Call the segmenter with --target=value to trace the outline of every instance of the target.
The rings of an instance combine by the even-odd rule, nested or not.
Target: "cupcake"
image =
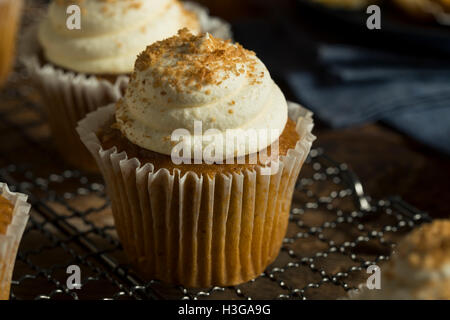
[[[26,202],[27,196],[22,194],[10,192],[8,188],[4,183],[0,183],[0,300],[8,300],[9,296],[12,276],[18,248],[27,222],[29,217],[30,205]]]
[[[315,138],[311,132],[313,125],[311,113],[296,104],[289,104],[264,65],[253,52],[246,50],[239,45],[217,39],[209,34],[193,35],[185,29],[179,31],[178,35],[152,45],[139,55],[125,95],[119,102],[99,109],[80,121],[77,131],[101,168],[111,200],[116,228],[123,247],[132,265],[143,277],[191,287],[227,286],[241,283],[257,277],[277,256],[286,231],[295,182]],[[255,132],[267,132],[253,139]],[[241,141],[233,143],[238,135]]]
[[[381,289],[377,290],[369,290],[362,286],[360,291],[350,293],[351,298],[369,300],[375,299],[392,300],[450,300],[450,220],[437,220],[432,223],[424,225],[413,231],[400,242],[391,260],[385,265],[381,267]]]
[[[33,81],[42,93],[42,100],[47,112],[49,124],[58,150],[64,159],[73,166],[89,171],[97,171],[94,161],[80,141],[75,129],[77,122],[90,112],[101,106],[118,100],[126,87],[137,55],[144,49],[146,45],[173,35],[181,28],[186,27],[196,33],[204,29],[218,31],[223,36],[227,36],[228,29],[223,28],[223,22],[208,18],[205,10],[196,6],[190,6],[188,11],[178,0],[145,1],[141,0],[111,1],[98,0],[61,0],[50,3],[47,15],[38,26],[34,26],[28,30],[24,40],[24,51],[23,60]],[[79,30],[67,27],[69,19],[67,8],[76,3],[80,9],[81,21]]]
[[[14,59],[16,36],[20,18],[20,14],[22,6],[22,0],[0,0],[0,32],[2,36],[0,38],[0,87],[4,84],[11,69]]]

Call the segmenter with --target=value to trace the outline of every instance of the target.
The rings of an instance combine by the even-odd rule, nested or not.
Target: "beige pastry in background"
[[[450,220],[437,220],[432,223],[424,225],[413,231],[400,242],[391,261],[381,267],[381,289],[370,290],[365,287],[361,288],[359,292],[350,292],[351,299],[372,300],[385,299],[392,300],[450,300]]]
[[[92,75],[127,75],[132,73],[137,55],[150,43],[167,38],[176,34],[179,29],[186,27],[195,33],[201,32],[201,27],[196,14],[187,10],[179,0],[158,0],[146,1],[138,0],[116,1],[94,0],[60,0],[51,2],[48,8],[47,16],[39,26],[38,37],[42,50],[42,56],[46,62],[74,72]],[[82,10],[82,22],[80,30],[67,29],[67,7],[76,2]]]

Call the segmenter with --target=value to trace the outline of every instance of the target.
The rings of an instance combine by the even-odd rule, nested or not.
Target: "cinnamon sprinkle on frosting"
[[[244,49],[241,45],[217,39],[209,34],[194,35],[190,33],[188,29],[184,28],[180,30],[176,36],[154,43],[138,56],[135,66],[137,71],[151,70],[153,78],[153,87],[158,89],[163,83],[168,83],[180,92],[185,87],[191,87],[198,90],[207,85],[219,85],[232,74],[236,76],[245,75],[251,79],[250,84],[259,84],[260,75],[255,73],[255,67],[256,61],[254,52]]]

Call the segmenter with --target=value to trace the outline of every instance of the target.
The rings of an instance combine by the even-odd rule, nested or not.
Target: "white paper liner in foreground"
[[[27,196],[23,194],[10,192],[6,184],[0,182],[0,194],[14,205],[12,222],[9,226],[5,235],[0,235],[0,300],[7,300],[9,296],[12,275],[16,258],[18,248],[24,231],[29,217],[29,213],[31,206],[27,202]]]
[[[95,133],[103,126],[114,121],[114,104],[99,109],[80,122],[77,129],[84,143],[92,153],[102,171],[111,201],[116,228],[123,247],[131,263],[144,277],[192,287],[226,286],[241,283],[257,277],[277,256],[286,232],[293,191],[300,170],[315,138],[311,133],[313,126],[312,113],[292,102],[289,106],[289,116],[297,121],[297,129],[300,139],[294,149],[289,149],[286,156],[281,156],[278,172],[271,176],[261,174],[261,167],[240,173],[218,174],[212,177],[205,174],[200,176],[191,170],[182,176],[178,169],[171,172],[165,169],[155,170],[151,163],[141,164],[137,158],[128,159],[125,152],[118,153],[115,147],[104,151]]]
[[[99,107],[116,101],[122,96],[129,82],[129,77],[125,75],[118,76],[114,83],[104,79],[63,70],[51,64],[42,64],[39,57],[41,49],[37,39],[37,26],[32,26],[26,31],[21,43],[21,50],[20,59],[25,66],[32,81],[41,93],[55,144],[65,161],[74,166],[89,171],[98,171],[97,167],[91,156],[81,142],[75,130],[78,121]],[[230,25],[218,18],[210,17],[206,9],[194,3],[183,3],[187,9],[197,14],[203,32],[208,32],[219,38],[232,39]]]

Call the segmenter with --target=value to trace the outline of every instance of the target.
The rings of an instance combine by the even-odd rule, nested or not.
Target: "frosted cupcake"
[[[0,40],[0,87],[4,84],[11,69],[14,61],[15,48],[16,44],[16,36],[20,18],[20,14],[22,6],[22,0],[0,0],[0,31],[1,35]]]
[[[186,27],[196,33],[204,29],[208,31],[212,28],[227,36],[225,28],[219,28],[217,20],[209,19],[204,9],[195,6],[188,10],[177,0],[161,0],[155,1],[133,0],[114,1],[96,0],[80,0],[76,1],[61,0],[50,3],[47,15],[38,26],[28,30],[25,40],[23,60],[32,78],[41,91],[53,136],[60,153],[70,164],[89,171],[95,171],[96,167],[94,161],[80,141],[75,131],[76,123],[88,113],[101,106],[118,100],[126,87],[137,55],[144,49],[146,45],[173,35],[181,28]],[[68,20],[67,7],[76,3],[80,9],[81,17],[80,30],[76,29],[76,20],[70,20],[71,30],[67,27]]]
[[[10,192],[8,188],[4,183],[0,183],[0,300],[8,300],[10,292],[11,281],[15,262],[18,248],[27,222],[29,217],[30,205],[26,202],[27,196],[22,194]]]
[[[359,299],[370,300],[374,299],[403,300],[450,300],[450,220],[437,220],[430,224],[427,224],[413,231],[400,242],[390,262],[381,267],[381,290],[372,290],[362,287],[360,291],[351,293],[352,299]]]
[[[145,277],[190,287],[226,286],[238,284],[257,277],[277,256],[286,231],[294,185],[313,141],[311,114],[297,104],[289,104],[264,65],[253,53],[236,44],[219,40],[208,34],[195,36],[182,29],[178,35],[150,46],[138,57],[127,92],[119,102],[92,113],[79,123],[78,131],[82,140],[92,153],[103,173],[111,198],[116,228],[125,251],[134,267]],[[230,141],[225,133],[233,129],[243,129],[241,142],[223,148],[218,141]],[[184,130],[184,152],[179,158],[173,157],[176,147],[173,134],[178,129]],[[268,139],[259,139],[256,146],[247,134],[253,129],[277,132]],[[204,152],[213,146],[214,157],[196,157],[199,145]],[[196,123],[202,126],[203,140],[195,129]]]

